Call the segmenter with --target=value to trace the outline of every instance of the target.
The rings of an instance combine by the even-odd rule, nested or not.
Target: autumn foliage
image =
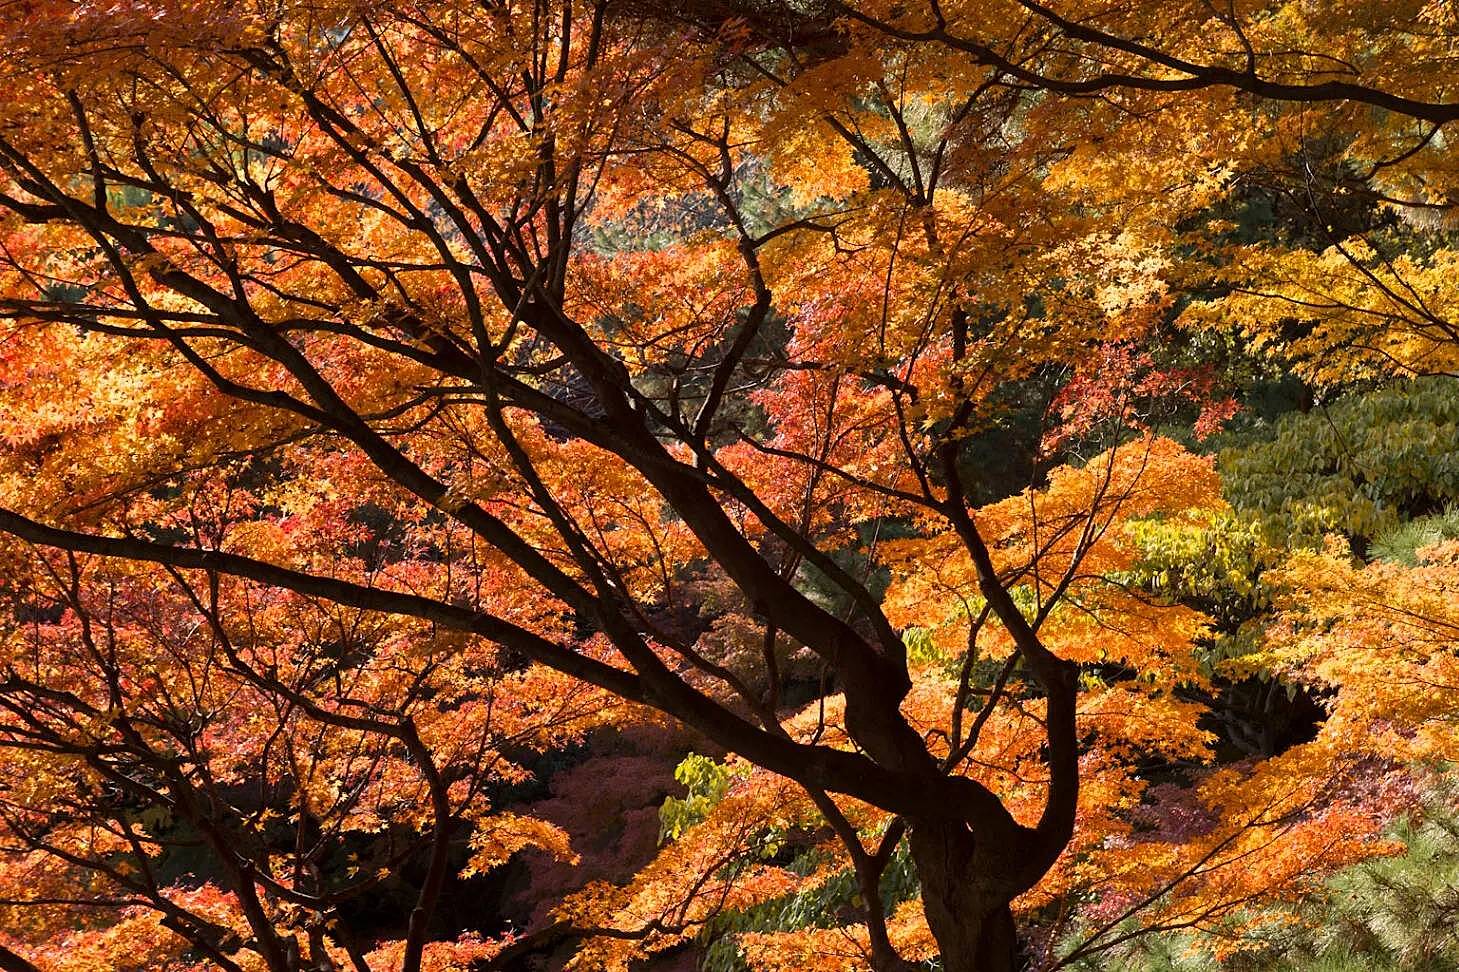
[[[1392,835],[1459,754],[1458,318],[1453,227],[1456,13],[1442,2],[940,2],[300,0],[24,0],[0,6],[0,970],[274,972],[666,968],[987,972],[1097,967],[1163,935],[1219,962],[1248,959],[1344,869],[1404,850]]]

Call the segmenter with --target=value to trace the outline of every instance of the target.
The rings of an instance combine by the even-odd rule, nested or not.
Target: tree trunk
[[[1009,905],[1005,903],[1000,905],[988,905],[980,915],[965,915],[961,917],[945,914],[934,924],[932,918],[933,908],[928,907],[928,919],[939,945],[944,972],[1016,972],[1020,967],[1017,932]]]
[[[1020,967],[1018,935],[1009,904],[1018,891],[998,877],[1009,873],[1009,862],[996,862],[1004,854],[980,853],[973,835],[961,822],[936,823],[911,826],[909,845],[923,891],[923,904],[930,929],[939,946],[944,972],[1016,972]]]

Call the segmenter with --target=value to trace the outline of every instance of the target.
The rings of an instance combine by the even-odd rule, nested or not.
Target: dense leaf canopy
[[[1319,920],[1297,903],[1423,835],[1424,795],[1458,751],[1459,247],[1456,243],[1459,12],[1420,0],[1052,0],[733,0],[704,4],[520,0],[22,0],[0,11],[0,954],[4,972],[118,969],[406,972],[552,967],[858,970],[1084,968],[1166,941],[1224,963],[1269,947],[1273,928]]]

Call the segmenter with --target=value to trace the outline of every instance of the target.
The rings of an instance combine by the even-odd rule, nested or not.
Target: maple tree
[[[880,3],[656,9],[628,2],[128,2],[109,6],[28,0],[0,28],[0,219],[0,511],[7,613],[0,659],[0,968],[450,969],[502,968],[569,941],[577,968],[621,968],[746,917],[736,948],[755,968],[900,968],[936,955],[949,972],[1074,963],[1143,931],[1217,923],[1255,902],[1301,894],[1321,871],[1382,851],[1380,812],[1350,793],[1368,758],[1438,759],[1444,745],[1392,742],[1436,711],[1343,646],[1372,636],[1347,596],[1411,615],[1445,599],[1453,557],[1442,547],[1403,572],[1300,550],[1269,581],[1297,588],[1276,610],[1291,631],[1228,665],[1338,694],[1318,737],[1258,764],[1209,770],[1187,793],[1185,827],[1140,823],[1162,797],[1149,766],[1210,762],[1211,612],[1193,596],[1242,580],[1151,573],[1151,558],[1235,523],[1212,458],[1193,449],[1237,414],[1238,403],[1199,360],[1163,361],[1150,349],[1231,334],[1290,356],[1315,387],[1453,370],[1446,242],[1411,246],[1420,213],[1449,207],[1452,12],[1436,4],[1205,4]],[[511,804],[534,759],[616,728],[672,721],[725,757],[683,764],[694,800],[667,806],[664,844],[632,879],[575,888],[537,928],[475,934],[440,917],[448,888],[533,848],[567,861],[577,853],[562,827]],[[777,901],[820,893],[830,914],[817,925],[756,924]],[[410,901],[372,926],[357,909],[410,870]],[[1303,233],[1250,226],[1258,200],[1304,207]],[[1015,913],[1047,916],[1043,943],[1020,942]],[[1068,903],[1099,897],[1070,949]],[[1445,674],[1400,642],[1416,680]],[[1029,425],[1015,449],[996,436]]]

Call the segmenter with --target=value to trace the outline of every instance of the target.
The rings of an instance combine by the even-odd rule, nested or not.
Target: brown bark
[[[939,944],[944,972],[1012,972],[1019,967],[1017,931],[1009,905],[1020,889],[1005,879],[1007,874],[1017,870],[1004,847],[985,838],[982,842],[965,824],[950,820],[913,825],[909,833],[909,845],[922,887],[924,909],[930,929]]]

